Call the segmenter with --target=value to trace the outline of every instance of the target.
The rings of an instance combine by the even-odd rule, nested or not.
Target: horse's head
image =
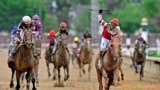
[[[112,57],[113,55],[113,60],[116,60],[116,58],[120,57],[120,51],[121,47],[120,40],[118,37],[113,37],[112,36],[110,45],[109,49],[111,53]]]
[[[69,37],[65,34],[61,34],[60,37],[61,41],[60,39],[60,43],[65,47],[67,47],[68,42],[68,38],[66,37]]]
[[[138,41],[137,46],[137,50],[139,54],[143,54],[145,51],[145,43],[144,45],[143,41]]]
[[[84,39],[84,47],[89,48],[87,49],[91,49],[91,38],[86,38],[88,39]]]
[[[27,44],[25,45],[29,48],[33,45],[32,40],[32,30],[30,29],[25,29],[24,32],[24,40],[23,38],[24,44]]]

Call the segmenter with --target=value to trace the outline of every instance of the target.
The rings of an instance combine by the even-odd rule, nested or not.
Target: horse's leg
[[[113,71],[113,79],[110,79],[113,81],[114,85],[114,90],[118,90],[117,85],[118,87],[118,79],[119,71],[119,67]],[[110,76],[110,78],[111,78],[111,77]],[[112,83],[111,82],[111,84],[112,84]]]
[[[21,73],[17,71],[16,72],[16,76],[17,84],[15,88],[17,90],[21,89],[20,88],[20,77]]]
[[[39,80],[38,75],[39,63],[35,66],[35,78],[37,86],[39,86]]]
[[[84,64],[82,64],[82,71],[84,75],[86,72],[84,68]]]
[[[53,80],[56,80],[57,72],[56,74],[56,69],[55,64],[53,70],[54,75],[53,76]]]
[[[99,69],[96,69],[97,73],[97,77],[99,84],[99,90],[103,90],[102,78],[102,74]]]
[[[69,77],[69,68],[68,64],[65,68],[64,66],[64,76],[65,74],[64,78],[65,76],[64,81],[67,81]]]
[[[30,83],[31,78],[35,78],[34,79],[36,78],[31,76],[34,75],[33,69],[32,69],[28,70],[28,71],[26,75],[27,85],[27,89],[29,89]],[[35,80],[34,81],[35,83]]]
[[[111,85],[112,85],[113,81],[113,77],[109,77],[109,79],[105,78],[105,83],[107,86],[106,88],[105,86],[105,90],[109,90]],[[108,83],[107,85],[107,81],[108,79]]]
[[[15,71],[15,69],[11,68],[12,75],[11,76],[10,84],[10,88],[13,88],[14,86],[13,79]]]
[[[82,65],[80,61],[79,63],[79,74],[81,78],[82,76]]]
[[[140,79],[141,81],[142,77],[144,77],[144,71],[145,61],[141,64],[140,77]]]
[[[49,62],[46,58],[46,63],[48,75],[49,78],[51,75],[49,66]]]
[[[88,74],[89,74],[88,78],[90,81],[90,73],[92,66],[92,62],[90,62],[88,68]]]
[[[58,82],[60,86],[60,77],[61,79],[60,71],[60,67],[57,68],[58,72]]]
[[[136,61],[135,62],[136,58],[133,57],[133,65],[135,69],[135,72],[138,73]]]
[[[123,59],[121,59],[120,68],[119,69],[121,73],[121,80],[124,80],[124,74],[122,68]]]
[[[36,71],[34,74],[33,72],[32,79],[32,83],[33,87],[32,90],[36,90],[35,81],[36,80],[35,77]]]

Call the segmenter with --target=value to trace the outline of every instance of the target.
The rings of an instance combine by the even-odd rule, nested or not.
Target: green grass
[[[155,57],[160,57],[160,55],[158,55],[156,50],[149,50],[148,52],[148,56]]]

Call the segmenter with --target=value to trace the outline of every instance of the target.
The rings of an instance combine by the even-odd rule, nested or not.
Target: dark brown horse
[[[69,66],[70,56],[66,48],[67,48],[67,44],[68,40],[67,39],[67,35],[65,34],[61,34],[60,36],[60,40],[59,43],[61,44],[59,44],[55,53],[54,60],[53,62],[55,66],[58,71],[58,82],[60,86],[60,79],[61,77],[60,72],[60,68],[63,67],[64,69],[64,81],[68,80],[69,76]]]
[[[112,37],[112,39],[110,45],[108,49],[104,54],[102,61],[102,66],[101,70],[97,68],[98,63],[99,59],[98,57],[96,60],[95,66],[96,65],[97,76],[99,84],[99,90],[103,90],[102,77],[103,76],[105,80],[105,90],[109,90],[110,87],[113,83],[116,90],[117,89],[118,77],[120,66],[121,61],[120,50],[120,39],[117,37]]]
[[[54,55],[52,54],[53,50],[55,47],[55,45],[54,47],[55,43],[56,42],[52,42],[54,43],[54,45],[49,45],[46,49],[45,53],[45,57],[44,57],[46,61],[47,70],[48,74],[48,78],[49,77],[51,76],[50,69],[49,65],[52,64],[53,64],[54,70],[53,68],[53,72],[56,72],[55,69],[56,71],[55,66],[53,62],[54,61],[53,58],[54,60]],[[56,79],[56,75],[54,73],[53,78],[54,81]],[[50,38],[54,40],[50,40],[52,41],[56,41],[54,39],[56,38],[51,37],[53,38]]]
[[[13,63],[8,62],[8,64],[10,67],[12,71],[12,75],[13,76],[16,69],[16,79],[17,81],[16,90],[19,90],[20,88],[20,78],[21,74],[27,72],[26,77],[27,85],[27,89],[29,89],[30,83],[31,78],[32,80],[33,87],[32,90],[36,90],[35,84],[35,80],[34,73],[35,65],[36,61],[33,55],[32,46],[33,48],[32,37],[32,30],[28,29],[30,30],[24,30],[24,34],[23,43],[19,45],[19,46],[15,55],[13,58]],[[13,77],[12,76],[11,80],[10,86],[12,87],[14,86],[13,81]],[[12,64],[14,65],[9,65]]]
[[[90,79],[90,73],[92,66],[92,53],[91,40],[89,37],[88,39],[84,39],[84,44],[81,49],[80,51],[80,55],[78,57],[78,62],[79,68],[80,78],[82,76],[81,71],[82,73],[82,70],[84,75],[85,73],[84,65],[88,64],[88,72],[89,74],[88,79]]]
[[[132,59],[133,65],[135,69],[135,72],[138,73],[137,66],[140,65],[141,65],[140,74],[140,79],[141,81],[142,77],[144,77],[144,69],[146,58],[146,54],[145,50],[146,48],[144,43],[142,42],[144,41],[138,41],[137,45],[134,51]]]

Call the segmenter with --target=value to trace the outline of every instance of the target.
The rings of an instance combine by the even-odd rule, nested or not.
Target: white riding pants
[[[102,36],[101,40],[100,49],[101,51],[105,51],[108,47],[110,43],[110,40],[107,39]]]

